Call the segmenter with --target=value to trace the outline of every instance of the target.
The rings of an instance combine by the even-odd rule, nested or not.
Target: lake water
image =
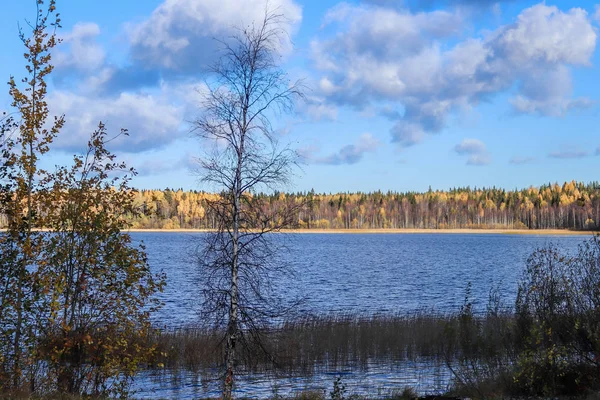
[[[473,299],[477,307],[484,310],[491,287],[499,285],[507,306],[513,305],[517,286],[527,258],[537,248],[552,243],[572,252],[576,251],[578,244],[587,239],[587,235],[573,236],[513,235],[499,234],[286,234],[282,236],[287,248],[281,253],[280,262],[288,266],[295,274],[294,279],[277,282],[283,293],[291,297],[302,297],[304,301],[297,312],[305,314],[351,313],[364,315],[406,313],[419,311],[454,312],[463,304],[467,283],[471,282]],[[200,279],[194,250],[202,243],[202,233],[134,232],[133,239],[145,243],[151,267],[154,271],[164,271],[167,275],[167,288],[160,298],[166,305],[153,319],[161,325],[175,326],[191,324],[197,321],[200,301]]]
[[[277,261],[288,266],[295,274],[294,279],[283,278],[275,284],[288,297],[301,297],[305,299],[298,311],[299,314],[334,314],[347,313],[364,315],[410,313],[424,311],[443,313],[457,311],[463,303],[467,283],[472,282],[472,296],[476,309],[485,310],[490,289],[498,285],[506,307],[514,303],[517,285],[528,257],[535,249],[550,244],[555,244],[569,252],[575,252],[579,244],[590,236],[558,236],[490,234],[286,234],[276,237],[276,241],[285,242],[286,248]],[[203,238],[202,233],[137,232],[132,234],[134,240],[145,242],[151,267],[155,272],[164,271],[167,275],[167,286],[161,298],[165,305],[154,317],[156,325],[179,326],[197,323],[200,300],[200,279],[195,253]],[[408,384],[423,393],[444,391],[449,381],[449,372],[442,366],[404,365],[374,366],[367,371],[348,369],[341,372],[350,392],[385,394],[386,387]],[[177,398],[218,397],[220,393],[219,381],[203,381],[193,374],[157,380],[149,374],[142,374],[135,384],[141,398]],[[334,374],[323,374],[315,377],[299,378],[254,376],[242,381],[238,395],[253,397],[270,397],[275,393],[290,394],[303,389],[331,390]]]

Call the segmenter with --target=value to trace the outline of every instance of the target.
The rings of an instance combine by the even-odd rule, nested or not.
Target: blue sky
[[[510,189],[570,180],[597,181],[600,158],[600,91],[598,43],[600,12],[594,1],[396,0],[333,1],[301,0],[269,0],[269,4],[287,16],[284,28],[290,33],[290,43],[282,43],[283,65],[292,79],[303,79],[309,88],[306,101],[296,105],[296,114],[274,118],[282,143],[288,143],[302,155],[305,162],[287,191],[315,190],[319,192],[446,189],[458,186],[495,186]],[[140,172],[133,184],[139,188],[203,189],[194,172],[194,158],[202,153],[202,144],[190,134],[190,123],[198,114],[206,64],[215,59],[217,44],[212,37],[228,37],[235,27],[250,23],[265,10],[265,0],[187,0],[103,1],[57,0],[63,26],[59,33],[65,39],[53,56],[56,67],[48,97],[52,114],[66,114],[67,124],[54,145],[54,155],[46,164],[63,163],[82,148],[88,135],[100,119],[115,133],[122,127],[129,129],[130,138],[113,143],[113,150]],[[0,78],[23,75],[22,48],[18,39],[18,25],[34,15],[35,0],[24,0],[3,5],[0,27],[3,52]],[[0,91],[0,110],[9,108],[8,90]]]

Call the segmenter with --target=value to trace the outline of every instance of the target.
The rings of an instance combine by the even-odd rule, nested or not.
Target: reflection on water
[[[347,388],[349,393],[354,394],[384,397],[409,386],[421,394],[445,392],[451,379],[451,373],[442,362],[430,360],[424,360],[416,362],[404,361],[383,366],[376,363],[370,363],[367,367],[355,365],[348,365],[337,371],[320,373],[313,376],[277,376],[273,374],[256,374],[249,377],[240,377],[235,392],[236,397],[255,398],[272,398],[276,395],[291,397],[300,392],[313,391],[323,393],[327,399],[338,375]],[[188,372],[174,373],[145,373],[138,377],[135,384],[136,398],[164,398],[193,399],[201,397],[219,397],[221,393],[221,381],[217,378],[209,378]]]

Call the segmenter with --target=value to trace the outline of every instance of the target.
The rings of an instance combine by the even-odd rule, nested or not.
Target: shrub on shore
[[[462,352],[458,366],[454,371],[456,379],[455,392],[469,397],[524,396],[582,396],[597,393],[600,389],[600,240],[598,235],[581,244],[576,255],[570,255],[551,245],[537,250],[529,257],[519,287],[514,313],[503,317],[489,310],[485,318],[486,324],[473,319],[468,305],[461,310],[459,328],[455,335]],[[499,342],[493,338],[502,338]],[[500,323],[494,324],[496,318]]]

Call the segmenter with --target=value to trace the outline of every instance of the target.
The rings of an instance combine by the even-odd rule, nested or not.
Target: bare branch
[[[279,113],[292,111],[296,99],[303,96],[301,82],[290,83],[285,73],[278,65],[279,58],[278,45],[287,33],[281,27],[283,16],[267,10],[260,24],[238,30],[234,36],[222,41],[223,55],[211,68],[213,80],[207,83],[208,91],[204,97],[202,115],[194,124],[193,132],[213,147],[200,161],[202,182],[216,185],[221,192],[219,197],[208,205],[217,220],[217,231],[207,235],[199,259],[205,279],[203,289],[203,309],[214,326],[224,329],[225,358],[224,398],[231,398],[239,345],[247,351],[253,346],[261,351],[265,349],[260,339],[258,327],[263,327],[287,312],[298,302],[294,299],[286,299],[276,292],[274,282],[290,272],[279,262],[277,257],[281,249],[280,237],[272,234],[297,223],[297,209],[292,206],[270,212],[264,203],[265,199],[252,196],[260,191],[274,192],[279,186],[288,183],[293,170],[297,166],[296,153],[287,148],[279,149],[270,119]]]

